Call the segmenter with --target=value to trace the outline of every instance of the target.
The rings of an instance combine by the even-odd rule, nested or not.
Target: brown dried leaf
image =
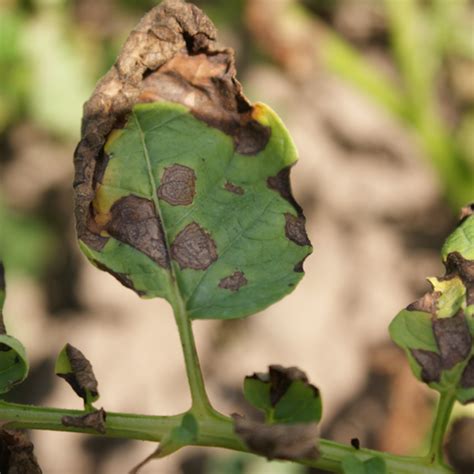
[[[269,425],[259,422],[248,420],[238,415],[234,415],[234,426],[236,434],[241,438],[252,452],[262,455],[269,459],[299,460],[306,459],[317,459],[319,452],[316,446],[318,434],[318,427],[316,423],[276,424]]]
[[[101,434],[106,434],[106,411],[102,408],[81,416],[76,417],[70,416],[63,416],[61,419],[62,424],[65,426],[83,428],[90,428],[96,431]]]
[[[34,446],[29,440],[27,434],[22,431],[1,429],[0,432],[0,449],[1,453],[0,462],[0,472],[7,474],[41,474],[42,471],[34,454]]]

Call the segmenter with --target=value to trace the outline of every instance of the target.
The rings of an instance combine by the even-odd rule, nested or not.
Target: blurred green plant
[[[328,31],[327,38],[320,52],[327,67],[352,84],[385,109],[394,117],[410,127],[419,141],[427,157],[437,172],[448,200],[455,210],[474,197],[474,162],[472,142],[472,111],[461,116],[460,123],[453,127],[442,114],[437,90],[442,72],[450,56],[460,57],[472,62],[474,58],[474,43],[472,39],[472,26],[468,20],[467,10],[469,6],[467,1],[450,1],[436,0],[422,6],[420,0],[384,0],[384,6],[387,19],[391,50],[399,75],[399,84],[394,83],[376,68],[355,48],[334,31]]]

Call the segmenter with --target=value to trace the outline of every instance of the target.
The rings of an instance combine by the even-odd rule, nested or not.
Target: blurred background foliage
[[[246,73],[262,65],[269,65],[295,85],[312,82],[315,76],[328,74],[364,96],[369,103],[402,126],[423,152],[409,159],[424,159],[439,183],[444,219],[452,222],[460,207],[474,199],[474,2],[467,0],[194,0],[218,26],[221,42],[236,49],[239,74],[245,81]],[[0,0],[0,254],[10,275],[27,276],[38,282],[45,297],[48,314],[53,316],[65,311],[80,310],[83,304],[76,292],[79,257],[76,251],[72,218],[72,154],[79,137],[82,105],[92,92],[95,82],[110,68],[125,38],[144,12],[158,2],[149,0]],[[279,463],[269,466],[257,458],[242,455],[215,457],[197,455],[182,464],[182,473],[275,474],[301,474],[302,467]],[[432,225],[438,235],[422,248],[435,249],[446,233],[446,226],[439,228],[428,217],[419,226]],[[331,216],[338,222],[346,222],[344,216]],[[430,231],[424,230],[423,239],[431,239]],[[424,441],[420,441],[410,449],[415,452]],[[378,447],[377,443],[367,441],[368,446]],[[340,108],[341,122],[346,111]]]

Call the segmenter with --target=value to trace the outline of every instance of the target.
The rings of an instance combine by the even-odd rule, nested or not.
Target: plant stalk
[[[455,401],[455,396],[450,392],[442,392],[439,399],[432,429],[430,445],[430,449],[427,458],[431,463],[440,465],[444,463],[443,448],[443,441]]]
[[[192,406],[191,411],[198,417],[214,416],[218,414],[211,405],[207,394],[198,356],[191,322],[187,314],[185,305],[178,290],[175,285],[175,292],[172,304],[176,323],[178,328],[185,364],[186,372],[191,394],[192,402]]]
[[[313,460],[295,460],[297,463],[337,473],[342,473],[341,462],[347,456],[353,454],[363,461],[374,456],[384,458],[389,474],[453,474],[452,470],[443,465],[430,464],[426,458],[404,457],[362,448],[357,450],[353,447],[322,439],[319,443],[320,458]],[[83,416],[86,411],[38,407],[4,402],[0,402],[0,421],[5,429],[32,429],[71,432],[101,435],[90,428],[71,427],[63,425],[61,421],[63,416]],[[181,424],[183,414],[172,416],[153,416],[107,412],[106,427],[106,437],[133,439],[159,442],[170,431]],[[193,445],[224,448],[242,452],[250,452],[234,431],[233,422],[229,417],[207,417],[198,420],[199,424],[198,438]]]

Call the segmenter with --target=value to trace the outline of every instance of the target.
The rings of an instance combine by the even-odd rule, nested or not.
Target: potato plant
[[[137,472],[152,459],[164,457],[185,446],[214,446],[284,460],[339,473],[453,473],[443,458],[443,443],[454,401],[465,404],[474,401],[474,207],[465,207],[460,223],[440,252],[447,271],[443,277],[429,279],[433,290],[400,312],[390,326],[391,339],[405,351],[414,375],[440,394],[428,454],[420,457],[402,457],[318,438],[318,427],[322,414],[322,395],[299,368],[271,365],[265,373],[257,372],[245,378],[242,392],[249,403],[262,412],[262,420],[248,419],[236,414],[230,417],[216,411],[206,393],[192,330],[192,320],[244,318],[271,305],[292,291],[303,276],[303,262],[313,250],[305,230],[305,215],[291,193],[290,170],[297,160],[296,148],[280,119],[267,105],[248,102],[236,77],[233,51],[217,47],[215,27],[198,8],[181,0],[167,0],[147,14],[129,36],[114,66],[100,81],[85,107],[80,141],[75,152],[75,213],[79,246],[93,265],[107,272],[143,298],[164,297],[172,307],[181,341],[192,402],[188,411],[171,416],[113,413],[98,407],[99,388],[90,363],[80,350],[66,343],[56,362],[56,374],[67,382],[84,403],[82,411],[30,406],[0,401],[1,438],[8,454],[6,472],[41,473],[30,443],[21,429],[54,430],[158,442],[157,449],[130,472]],[[27,377],[28,363],[23,344],[7,333],[3,323],[0,327],[0,393],[4,393]],[[0,302],[3,307],[5,284],[2,266]]]

